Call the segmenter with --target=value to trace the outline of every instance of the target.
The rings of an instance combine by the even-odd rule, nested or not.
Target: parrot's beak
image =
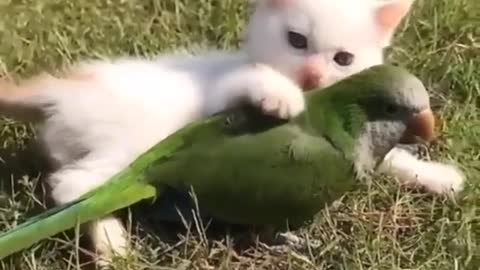
[[[435,136],[434,128],[435,124],[435,119],[432,110],[429,108],[418,113],[414,114],[407,124],[407,128],[402,138],[401,137],[400,143],[405,144],[411,144],[417,142],[417,138],[420,138],[428,142],[432,140]]]

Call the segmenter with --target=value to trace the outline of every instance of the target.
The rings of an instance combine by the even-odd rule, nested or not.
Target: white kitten
[[[395,0],[388,2],[376,2],[369,0],[261,0],[257,5],[248,27],[245,50],[237,54],[211,52],[200,56],[166,55],[153,60],[125,58],[113,61],[95,61],[78,65],[61,78],[42,76],[18,85],[5,85],[0,88],[0,112],[16,118],[43,122],[40,138],[58,168],[49,178],[53,197],[58,204],[66,203],[103,183],[153,145],[190,122],[248,101],[259,106],[267,113],[286,118],[293,117],[303,110],[304,104],[300,88],[324,87],[357,72],[383,61],[383,48],[388,45],[396,27],[409,10],[412,0]],[[90,233],[97,249],[101,254],[109,256],[109,245],[115,253],[124,254],[127,244],[122,224],[113,215],[90,224]],[[451,179],[439,180],[446,186],[464,180],[461,176],[453,175]],[[436,185],[436,181],[421,182],[427,185]],[[444,165],[439,170],[450,169]],[[8,87],[15,91],[7,92]]]

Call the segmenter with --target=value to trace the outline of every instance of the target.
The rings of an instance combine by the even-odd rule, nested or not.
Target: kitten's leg
[[[106,266],[110,265],[113,257],[116,256],[124,257],[127,255],[128,247],[128,236],[122,221],[112,215],[110,215],[101,219],[88,223],[88,233],[99,257],[97,259],[97,264],[101,266]]]
[[[464,176],[460,170],[455,166],[437,162],[420,160],[406,150],[396,147],[389,152],[381,166],[380,170],[388,174],[397,178],[401,183],[408,184],[419,185],[425,187],[428,191],[439,194],[454,194],[463,190]]]
[[[107,158],[102,158],[99,154],[94,155],[90,154],[84,158],[73,163],[64,166],[52,174],[49,178],[49,183],[52,188],[52,196],[57,204],[64,204],[74,200],[93,189],[101,185],[117,172],[123,169],[123,162],[113,159],[119,156],[111,155],[103,155]],[[104,265],[111,261],[113,256],[124,256],[127,254],[128,242],[125,228],[120,220],[111,215],[87,224],[88,232],[94,246],[100,258],[99,264]]]
[[[249,64],[227,74],[220,80],[208,91],[206,100],[208,100],[207,109],[207,114],[213,114],[232,107],[244,101],[250,102],[254,105],[258,106],[267,114],[282,118],[291,118],[296,116],[303,111],[305,106],[304,97],[302,91],[295,83],[287,77],[265,65],[259,64]]]

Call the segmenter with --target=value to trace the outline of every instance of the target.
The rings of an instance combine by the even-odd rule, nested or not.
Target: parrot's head
[[[434,138],[434,116],[430,106],[429,95],[422,82],[415,76],[402,68],[388,65],[377,65],[347,78],[325,89],[312,92],[306,96],[308,118],[320,118],[315,126],[335,144],[346,152],[351,153],[356,165],[357,172],[365,172],[374,169],[384,158],[387,153],[398,144],[412,144],[417,143],[421,140],[430,141]]]

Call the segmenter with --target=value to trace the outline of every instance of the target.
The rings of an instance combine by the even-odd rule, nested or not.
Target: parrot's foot
[[[261,235],[260,239],[254,238],[250,238],[253,240],[259,240],[269,247],[269,249],[274,250],[278,252],[284,251],[289,249],[302,250],[306,250],[310,248],[315,248],[320,246],[323,244],[319,241],[315,240],[301,237],[297,235],[292,232],[278,232],[277,234],[273,228],[262,228],[260,235]],[[252,237],[257,234],[249,234]]]
[[[286,233],[281,233],[277,234],[277,241],[279,241],[281,243],[291,246],[298,246],[303,244],[304,242],[305,244],[305,239],[301,238],[298,236],[290,232],[284,232]]]
[[[314,247],[312,248],[318,247],[321,245],[320,241],[313,240],[311,239],[307,239],[300,237],[296,235],[291,232],[284,232],[286,233],[281,233],[277,234],[277,241],[281,244],[286,245],[295,249],[300,250],[306,249],[309,247]]]
[[[287,253],[293,250],[302,251],[317,248],[321,245],[320,241],[310,239],[306,239],[296,235],[291,232],[287,232],[281,233],[276,234],[274,238],[269,240],[265,243],[259,243],[263,248],[275,253],[282,254]]]

